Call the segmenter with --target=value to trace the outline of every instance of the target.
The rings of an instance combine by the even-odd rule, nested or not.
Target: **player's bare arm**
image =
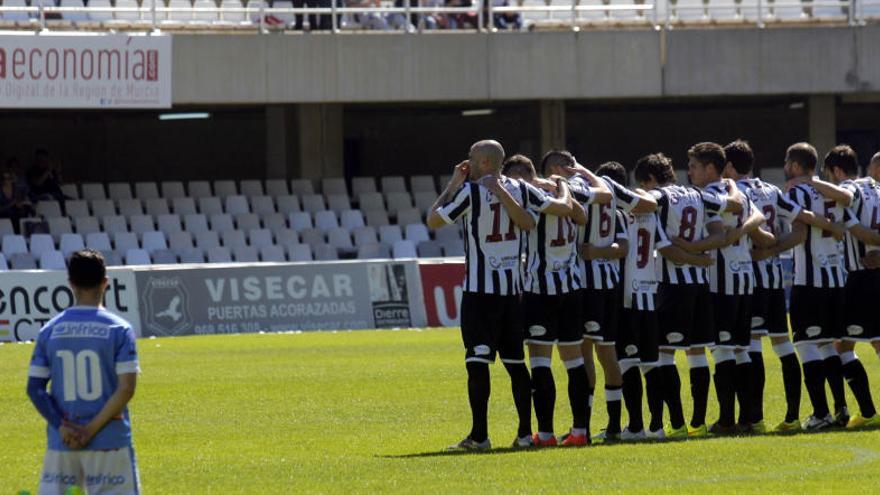
[[[802,177],[800,182],[809,184],[827,199],[841,204],[845,206],[851,206],[853,199],[853,193],[845,188],[839,186],[826,181],[822,180],[817,177]]]
[[[578,248],[579,255],[585,260],[602,259],[607,259],[609,260],[625,258],[630,247],[626,240],[621,239],[608,246],[602,247],[598,247],[588,243],[581,244]]]
[[[830,232],[835,239],[841,240],[845,237],[846,227],[842,224],[829,221],[826,217],[816,215],[812,212],[807,210],[801,210],[796,217],[797,220],[811,226]]]
[[[869,245],[880,245],[880,232],[866,227],[860,224],[856,224],[848,228],[848,231],[856,238],[862,242]]]
[[[591,171],[577,162],[573,167],[569,167],[568,170],[572,173],[585,177],[590,184],[590,192],[594,198],[592,203],[599,204],[609,204],[613,199],[613,193],[604,181],[603,181]]]
[[[692,253],[702,253],[726,246],[728,231],[731,229],[726,229],[720,221],[716,221],[705,225],[708,235],[702,239],[695,241],[687,241],[678,236],[672,236],[670,239],[674,245],[687,252]]]
[[[707,267],[712,265],[714,261],[709,255],[705,254],[690,253],[674,245],[668,245],[658,250],[661,256],[674,263],[681,264],[687,264],[697,266],[703,266]]]
[[[762,213],[754,208],[749,218],[744,222],[742,226],[732,229],[728,232],[726,242],[728,246],[736,242],[742,237],[747,235],[751,237],[754,233],[760,245],[772,245],[775,241],[774,235],[762,230],[766,235],[759,234],[760,227],[767,221]]]
[[[772,247],[757,248],[752,250],[752,257],[754,261],[759,261],[770,258],[788,250],[806,241],[808,225],[796,220],[792,225],[792,230],[785,234],[779,236],[776,243]]]
[[[631,192],[639,198],[631,213],[636,214],[641,214],[652,213],[656,211],[658,207],[658,203],[654,197],[643,190],[638,189]]]
[[[549,206],[543,211],[548,214],[563,217],[567,217],[571,215],[573,211],[572,205],[570,188],[566,180],[560,178],[555,181],[556,189],[556,198],[549,198]]]
[[[723,179],[726,189],[726,203],[723,211],[727,212],[738,213],[742,212],[745,204],[745,196],[740,192],[735,183],[735,182],[729,179]]]
[[[535,220],[513,197],[501,184],[498,176],[493,175],[484,177],[480,180],[480,184],[488,189],[498,197],[503,207],[512,221],[522,230],[532,230],[535,226]]]
[[[470,171],[470,163],[466,160],[456,165],[452,177],[444,190],[438,197],[431,208],[427,220],[427,226],[432,229],[436,229],[446,225],[446,221],[436,211],[450,200],[455,193],[467,179]]]

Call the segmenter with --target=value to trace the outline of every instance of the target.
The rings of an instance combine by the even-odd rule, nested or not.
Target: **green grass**
[[[405,492],[409,493],[464,492],[616,492],[673,493],[724,492],[753,493],[876,492],[880,485],[880,431],[846,431],[788,436],[768,436],[584,448],[449,455],[442,448],[461,439],[469,427],[463,355],[456,330],[427,330],[213,336],[140,340],[142,373],[132,411],[136,449],[145,493],[198,493]],[[25,374],[32,344],[5,344],[0,351],[0,495],[36,487],[45,445],[44,424],[24,395]],[[497,446],[506,447],[515,435],[515,417],[506,374],[498,364],[493,370],[489,433]],[[766,416],[769,424],[781,420],[784,407],[778,361],[765,342],[767,371]],[[560,433],[570,424],[563,369],[556,363],[558,397],[556,427]],[[880,362],[870,347],[860,345],[859,351],[871,377],[875,397],[880,396]],[[593,418],[594,430],[606,421],[604,403],[600,396]],[[682,365],[685,408],[689,414],[687,372]],[[718,414],[711,400],[709,418]],[[809,411],[805,392],[802,413]]]

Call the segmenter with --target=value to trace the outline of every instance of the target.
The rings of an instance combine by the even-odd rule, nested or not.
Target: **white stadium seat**
[[[446,241],[441,241],[442,243],[445,256],[450,257],[456,257],[465,255],[463,243],[460,241],[454,241],[444,240]]]
[[[151,253],[158,250],[168,249],[167,239],[164,233],[159,231],[152,231],[148,232],[144,232],[142,239],[142,248]]]
[[[104,231],[111,235],[117,233],[124,232],[128,232],[128,225],[126,220],[124,217],[117,215],[109,215],[103,217],[101,220]]]
[[[238,230],[231,230],[223,232],[220,234],[222,245],[232,250],[240,247],[247,246],[247,242],[245,232]]]
[[[323,232],[317,229],[307,229],[299,233],[300,237],[303,244],[308,244],[314,248],[319,245],[325,244],[325,237]]]
[[[173,252],[169,250],[157,250],[153,252],[152,251],[151,256],[152,264],[178,264],[178,259],[177,255]]]
[[[66,265],[65,256],[59,251],[53,249],[43,252],[39,257],[39,268],[45,270],[66,270]]]
[[[207,257],[209,263],[228,263],[232,262],[232,256],[230,251],[228,248],[220,246],[221,247],[214,247],[207,250]]]
[[[315,259],[319,261],[327,261],[338,260],[338,253],[336,248],[327,244],[323,244],[315,247],[314,252]]]
[[[240,186],[241,184],[241,194],[249,198],[252,198],[264,195],[262,182],[258,180],[242,180]]]
[[[276,244],[283,246],[286,246],[299,243],[299,237],[297,233],[291,229],[287,228],[273,232],[276,240]]]
[[[207,218],[204,214],[188,214],[183,217],[185,230],[195,235],[196,234],[209,230]]]
[[[145,200],[145,212],[156,217],[170,213],[169,205],[167,200],[163,198],[152,198]],[[193,204],[193,212],[195,212],[194,203]],[[177,213],[178,215],[181,213]]]
[[[273,197],[277,197],[289,195],[290,193],[286,179],[270,179],[266,181],[266,194]]]
[[[224,213],[221,199],[217,197],[202,197],[197,200],[199,212],[208,216],[216,214]]]
[[[382,194],[377,192],[368,192],[364,193],[361,193],[358,198],[360,210],[365,212],[374,211],[385,211],[385,203]]]
[[[11,270],[26,270],[37,269],[37,262],[30,253],[17,253],[8,257]]]
[[[197,23],[210,23],[218,21],[218,13],[215,11],[206,11],[198,11],[193,13],[193,21]],[[201,9],[216,9],[217,7],[213,0],[195,0],[193,6],[194,8]]]
[[[315,214],[317,212],[326,210],[326,205],[325,205],[323,196],[315,194],[311,194],[302,196],[302,207],[304,211]]]
[[[62,12],[62,19],[76,23],[84,22],[90,20],[88,14],[85,12],[79,11],[81,12]],[[82,0],[61,0],[59,6],[64,7],[76,7],[83,8],[84,4]]]
[[[328,244],[337,248],[338,249],[353,250],[354,246],[352,242],[351,234],[346,229],[339,227],[328,230],[327,235]]]
[[[351,209],[351,203],[349,198],[347,195],[337,194],[327,196],[327,204],[329,209],[337,213],[347,210]]]
[[[340,225],[348,230],[352,230],[359,227],[363,227],[365,224],[363,215],[360,210],[346,210],[341,212],[340,221]]]
[[[13,225],[11,220],[7,218],[0,218],[0,236],[10,235],[14,235],[14,230]]]
[[[307,179],[293,179],[290,183],[290,189],[291,193],[297,196],[303,196],[311,194],[314,194],[314,186],[311,180]]]
[[[248,231],[252,229],[256,229],[261,227],[259,216],[250,212],[245,214],[240,214],[235,216],[235,221],[236,225],[239,230]]]
[[[446,225],[435,230],[435,235],[437,240],[452,240],[459,241],[461,237],[459,229],[457,225]]]
[[[250,196],[250,209],[255,213],[262,216],[276,212],[274,200],[271,196]]]
[[[59,249],[65,257],[68,257],[75,252],[85,248],[85,242],[83,236],[79,234],[67,233],[60,236]]]
[[[197,210],[195,199],[187,197],[181,197],[172,199],[172,208],[173,212],[177,214],[183,216],[198,213],[198,208]]]
[[[192,235],[191,233],[183,231],[179,231],[173,232],[167,234],[169,246],[169,249],[173,250],[179,255],[186,251],[195,247]]]
[[[328,197],[331,195],[343,195],[347,196],[348,192],[345,180],[344,178],[326,178],[322,180],[322,193]]]
[[[259,249],[260,255],[260,260],[264,262],[285,262],[286,260],[284,248],[280,246],[276,245],[267,245],[269,246],[264,246]]]
[[[430,240],[429,232],[426,225],[418,223],[416,224],[412,224],[406,225],[405,230],[405,239],[410,241],[417,242],[415,243]]]
[[[101,228],[97,217],[87,216],[74,218],[74,224],[76,232],[83,235],[101,232]]]
[[[269,229],[273,232],[277,232],[279,230],[287,228],[287,221],[284,215],[280,213],[272,213],[262,217],[262,221],[265,228]]]
[[[140,235],[144,234],[146,232],[154,231],[156,228],[153,218],[149,215],[136,215],[130,218],[130,231]]]
[[[288,247],[288,256],[290,261],[295,262],[305,262],[313,260],[313,255],[312,251],[311,246],[304,244],[293,244]]]
[[[399,210],[397,217],[397,224],[403,226],[416,223],[423,223],[423,218],[421,212],[415,208],[407,208]]]
[[[420,212],[424,214],[427,213],[437,198],[437,194],[433,192],[414,192],[414,201],[415,207],[419,209]]]
[[[328,211],[320,211],[316,213],[314,218],[315,222],[315,227],[326,232],[332,229],[339,227],[338,217],[334,211],[326,210]]]
[[[117,214],[116,208],[114,202],[111,200],[99,199],[97,200],[92,200],[90,205],[92,213],[96,216],[101,217],[113,215]]]
[[[113,243],[116,251],[125,253],[130,249],[139,249],[140,247],[136,234],[128,232],[120,232],[113,235]]]
[[[62,211],[60,203],[56,201],[39,201],[36,205],[35,209],[37,214],[46,218],[56,218],[62,216]]]
[[[30,238],[30,253],[33,255],[35,259],[39,259],[42,254],[47,251],[55,250],[55,242],[51,235],[47,234],[33,234]]]
[[[227,214],[215,214],[210,216],[210,222],[211,230],[218,232],[223,232],[233,230],[235,229],[233,219],[231,215]]]
[[[223,199],[233,196],[238,195],[237,187],[235,181],[231,180],[218,180],[214,182],[213,187],[214,195]]]
[[[148,252],[142,249],[132,248],[125,251],[125,264],[130,266],[147,265],[151,265],[152,261]]]
[[[437,257],[442,257],[443,253],[442,244],[437,241],[425,241],[418,243],[417,248],[418,255],[420,258]]]
[[[93,233],[89,233],[85,235],[85,241],[86,247],[103,252],[108,251],[112,251],[112,248],[110,238],[106,232],[95,232]]]
[[[271,231],[267,229],[251,229],[248,233],[249,246],[250,245],[259,249],[265,246],[273,245],[273,235]]]
[[[87,200],[67,200],[64,205],[67,216],[74,218],[91,216]]]
[[[135,197],[144,201],[145,201],[161,198],[156,182],[135,182]],[[109,0],[106,0],[109,4]]]
[[[386,259],[391,257],[390,255],[388,246],[375,243],[373,244],[366,244],[358,247],[357,256],[358,259]]]
[[[437,192],[433,176],[427,175],[415,175],[410,178],[411,191],[414,193],[427,192],[436,195]]]
[[[131,217],[135,215],[142,215],[144,212],[142,202],[138,199],[124,199],[119,201],[119,214],[127,217]]]
[[[205,250],[220,246],[219,233],[212,231],[203,231],[195,234],[196,247]]]
[[[297,232],[300,232],[306,229],[314,228],[313,227],[312,219],[310,214],[306,212],[294,212],[289,215],[289,222],[290,228]]]
[[[205,262],[205,254],[203,250],[196,248],[183,250],[179,255],[180,263],[200,264]]]
[[[233,249],[233,255],[234,261],[238,262],[249,263],[259,262],[259,253],[257,249],[253,247],[249,246],[241,246]]]
[[[408,240],[400,240],[402,241],[397,241],[393,244],[392,249],[393,256],[395,259],[408,258],[416,258],[418,257],[415,245],[412,241]]]
[[[371,211],[365,211],[366,221],[367,225],[378,227],[385,225],[389,225],[390,221],[387,212],[383,210],[375,210]]]
[[[72,233],[73,231],[71,221],[68,217],[58,217],[56,218],[49,218],[47,221],[50,233],[58,240],[63,234]]]
[[[381,186],[382,192],[386,194],[396,192],[407,192],[406,184],[404,178],[401,176],[383,176],[381,179]]]
[[[213,195],[209,181],[190,181],[187,186],[188,190],[188,196],[198,199],[206,197],[210,197]]]
[[[133,197],[130,184],[125,182],[114,182],[108,184],[108,192],[109,198],[117,201],[125,199],[132,199]],[[138,199],[144,199],[146,198],[138,197]]]
[[[86,183],[82,185],[82,198],[89,201],[102,199],[106,199],[106,193],[103,184],[99,183]]]
[[[5,256],[1,253],[0,254],[0,271],[7,271],[9,268],[9,266]]]
[[[385,225],[379,227],[379,233],[380,241],[386,244],[391,245],[395,242],[403,239],[403,235],[401,227],[398,225]]]
[[[161,183],[162,197],[173,200],[173,199],[186,197],[183,183],[179,181],[166,181]],[[126,1],[124,0],[117,0],[117,3],[121,1]]]
[[[290,213],[295,212],[301,211],[298,196],[288,195],[277,196],[276,199],[277,211],[285,215],[289,215]]]
[[[168,234],[181,231],[182,229],[181,219],[179,215],[175,214],[166,214],[157,216],[157,225],[159,230]]]
[[[359,246],[370,244],[378,244],[378,237],[375,228],[366,226],[355,227],[351,232],[354,239],[354,245]]]
[[[362,193],[371,192],[377,192],[375,179],[372,177],[352,177],[352,196],[357,197]]]
[[[397,212],[404,209],[408,209],[413,207],[412,198],[408,192],[393,192],[386,194],[387,204],[387,210],[391,216],[395,216]]]
[[[62,184],[61,187],[62,194],[67,198],[72,199],[80,199],[80,195],[76,184]],[[19,0],[21,4],[21,6],[25,6],[25,2],[23,0]],[[8,13],[3,17],[8,19],[9,13]],[[3,5],[9,5],[8,0]]]

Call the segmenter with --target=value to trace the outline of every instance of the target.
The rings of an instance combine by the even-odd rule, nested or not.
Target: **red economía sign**
[[[428,327],[437,327],[458,326],[460,322],[460,309],[464,271],[464,263],[427,263],[419,265],[422,283]]]

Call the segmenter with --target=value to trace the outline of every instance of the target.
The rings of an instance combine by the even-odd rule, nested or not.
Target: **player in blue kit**
[[[139,367],[134,332],[129,323],[103,308],[102,303],[108,282],[104,260],[99,252],[87,249],[72,254],[67,275],[77,304],[49,321],[40,332],[30,364],[27,392],[33,404],[47,422],[48,445],[39,487],[39,494],[63,494],[72,487],[78,487],[92,494],[139,494],[139,480],[132,443],[131,426],[127,406],[134,394]]]

